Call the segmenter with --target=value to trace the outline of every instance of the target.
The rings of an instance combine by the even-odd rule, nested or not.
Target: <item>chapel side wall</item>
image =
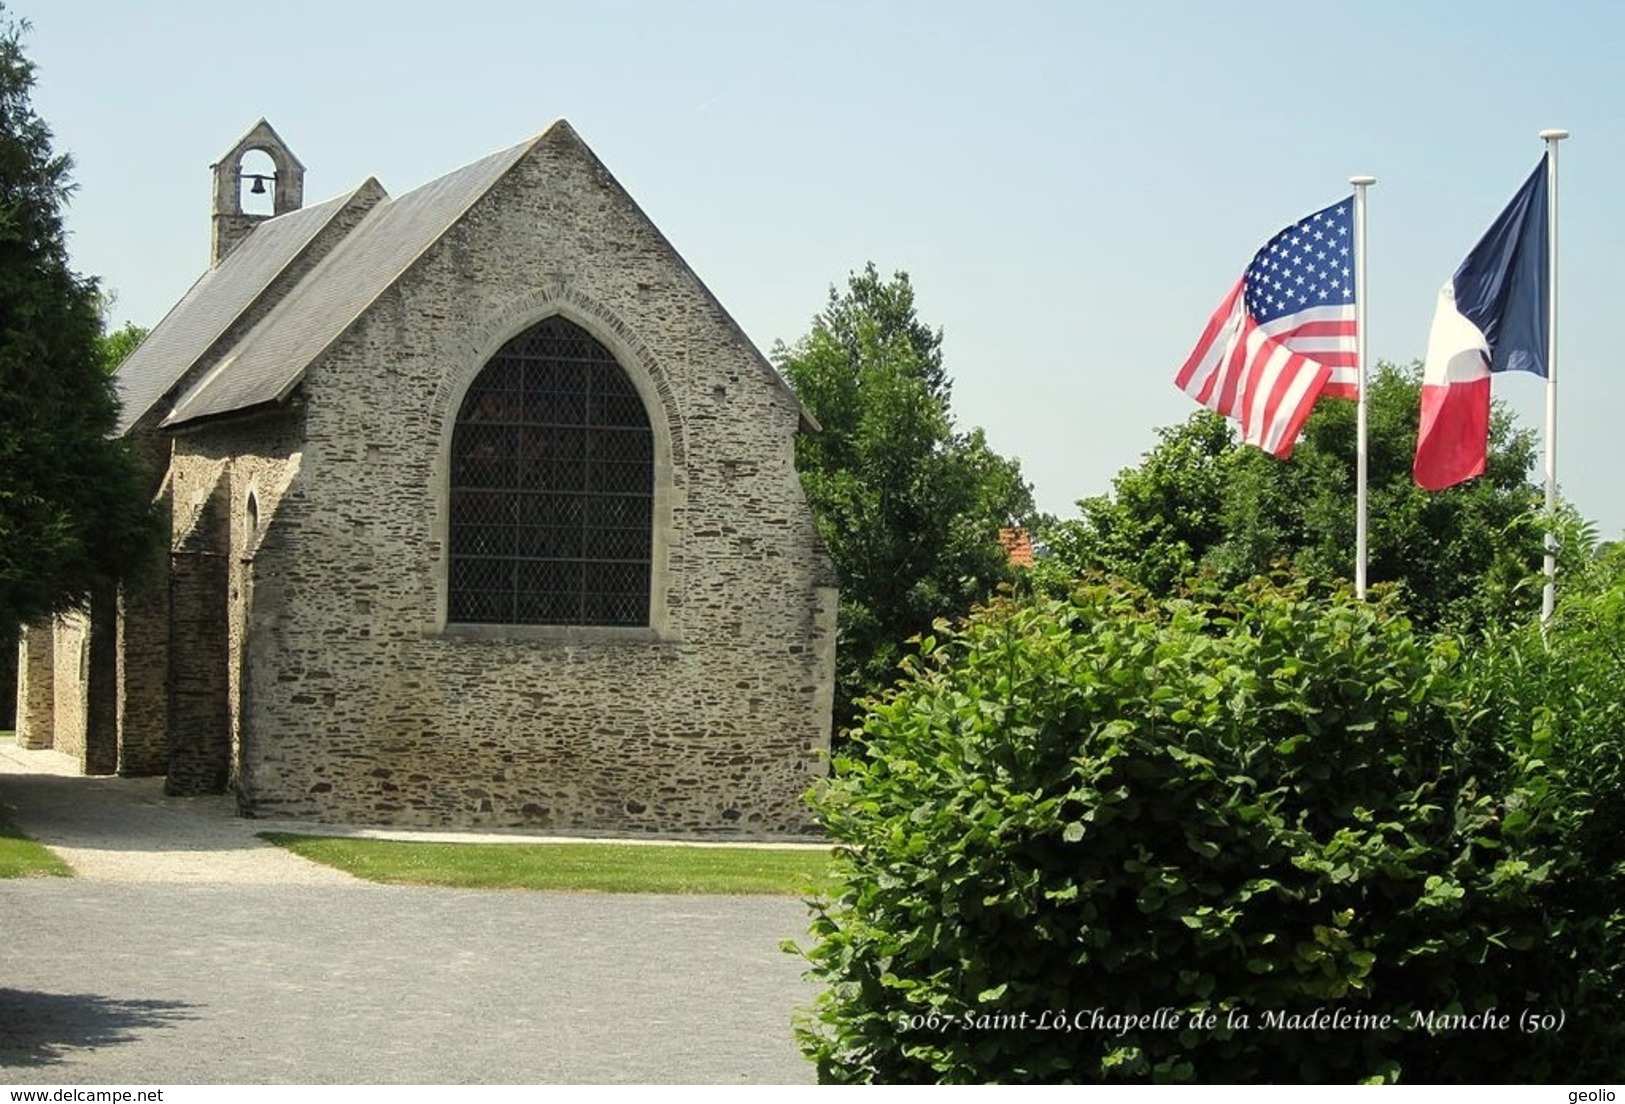
[[[592,159],[566,141],[536,150],[307,373],[304,466],[255,562],[248,709],[253,727],[276,736],[246,749],[244,800],[256,811],[332,820],[519,825],[578,830],[796,835],[811,828],[800,796],[825,769],[834,636],[834,580],[792,466],[797,403]],[[657,492],[656,632],[613,634],[560,630],[465,636],[443,625],[445,423],[475,371],[504,340],[550,313],[564,313],[604,342],[640,383],[668,463]]]
[[[103,588],[93,593],[86,608],[63,613],[44,625],[28,628],[21,660],[20,702],[24,716],[20,720],[19,742],[24,748],[51,748],[77,760],[80,771],[87,774],[112,774],[116,768],[116,714],[115,593]]]
[[[52,749],[54,742],[55,685],[54,666],[55,621],[48,621],[24,626],[19,636],[16,735],[20,747],[31,750]]]
[[[227,694],[225,616],[228,461],[191,454],[178,440],[170,471],[174,508],[172,545],[169,554],[169,617],[166,731],[168,754],[165,793],[187,796],[223,792],[229,777],[230,702]]]
[[[118,774],[129,778],[164,774],[168,764],[167,725],[167,688],[169,640],[169,596],[166,552],[161,552],[150,569],[127,581],[118,594],[117,629],[117,718]]]
[[[52,653],[55,660],[53,667],[53,749],[84,763],[85,752],[87,691],[90,655],[90,619],[83,611],[72,611],[57,618],[53,623]]]
[[[254,561],[263,540],[272,530],[280,501],[299,471],[298,413],[272,412],[267,415],[196,428],[177,437],[172,473],[174,524],[170,613],[173,622],[168,644],[174,654],[170,684],[171,792],[215,792],[228,785],[241,789],[244,744],[250,738],[242,707],[248,691],[244,675],[253,587]]]
[[[114,649],[116,772],[125,777],[162,776],[168,765],[167,723],[169,610],[169,540],[153,548],[149,560],[128,573],[117,590],[114,623]],[[172,444],[166,435],[136,431],[126,438],[151,476],[155,507],[167,531],[173,528],[169,472]]]
[[[116,586],[104,585],[93,589],[89,602],[87,632],[87,659],[85,677],[85,723],[81,770],[88,775],[106,775],[115,773],[118,765],[118,712],[119,692],[118,669],[118,592]]]

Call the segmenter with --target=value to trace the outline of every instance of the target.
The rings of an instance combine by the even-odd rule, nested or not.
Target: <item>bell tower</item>
[[[211,267],[215,266],[248,235],[255,225],[269,218],[299,209],[302,205],[304,167],[266,120],[262,119],[211,167],[214,174],[214,189],[212,223]],[[271,214],[244,213],[242,196],[246,186],[252,195],[272,194]],[[244,156],[256,150],[270,158],[274,170],[269,173],[243,172]]]

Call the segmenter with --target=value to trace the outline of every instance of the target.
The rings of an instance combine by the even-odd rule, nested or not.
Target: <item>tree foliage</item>
[[[1618,583],[1594,600],[1571,599],[1549,649],[1534,628],[1509,635],[1482,657],[1449,635],[1419,636],[1389,589],[1364,602],[1300,576],[1200,588],[1158,600],[1121,584],[1083,583],[1063,598],[1003,599],[923,644],[909,683],[869,712],[816,807],[837,849],[843,888],[817,904],[809,962],[827,988],[799,1035],[825,1081],[1539,1082],[1613,1077],[1625,1035],[1625,720],[1618,702],[1625,609]]]
[[[98,340],[98,346],[103,369],[110,377],[124,361],[146,337],[149,331],[133,322],[126,321],[124,325],[115,330],[104,332]]]
[[[1288,462],[1235,443],[1224,419],[1205,411],[1159,433],[1159,442],[1138,467],[1118,474],[1112,494],[1082,501],[1080,518],[1056,526],[1047,536],[1062,573],[1104,570],[1163,594],[1198,571],[1230,584],[1266,571],[1279,560],[1323,580],[1352,578],[1355,541],[1356,405],[1329,399],[1318,404]],[[1493,417],[1487,474],[1444,492],[1424,492],[1410,479],[1420,398],[1418,370],[1381,365],[1372,377],[1369,395],[1369,582],[1399,584],[1411,615],[1422,625],[1482,625],[1495,618],[1517,618],[1539,608],[1539,589],[1526,584],[1544,554],[1539,492],[1527,479],[1536,454],[1531,432],[1517,428],[1504,408]]]
[[[81,603],[94,586],[115,580],[129,563],[147,549],[155,533],[146,477],[125,445],[108,437],[116,421],[117,400],[104,370],[96,285],[69,268],[61,210],[71,190],[69,157],[52,152],[50,130],[30,105],[35,69],[22,50],[21,37],[27,27],[0,11],[0,624],[13,625]]]
[[[776,361],[822,430],[797,438],[797,468],[841,581],[836,722],[844,725],[854,714],[856,700],[891,683],[906,640],[928,628],[935,618],[961,616],[1011,576],[1008,559],[998,539],[999,529],[1032,512],[1031,490],[1015,461],[993,452],[981,430],[957,431],[949,407],[950,384],[942,363],[942,335],[918,320],[907,274],[883,282],[872,263],[850,277],[845,293],[831,289],[827,308],[815,318],[810,332],[793,346],[775,348]]]

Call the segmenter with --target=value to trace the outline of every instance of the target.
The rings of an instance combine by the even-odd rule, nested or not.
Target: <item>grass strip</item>
[[[304,857],[374,882],[469,888],[552,890],[618,893],[760,895],[804,896],[828,887],[830,852],[824,849],[787,849],[598,843],[488,844],[426,842],[347,838],[268,832],[259,837]]]
[[[31,839],[4,819],[0,817],[0,878],[16,878],[50,876],[71,877],[73,870],[50,850]]]

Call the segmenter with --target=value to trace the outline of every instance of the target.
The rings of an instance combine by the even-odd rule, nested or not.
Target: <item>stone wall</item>
[[[785,834],[809,829],[800,794],[825,770],[834,646],[835,581],[792,466],[800,412],[792,394],[626,195],[566,128],[556,128],[314,366],[296,396],[304,401],[303,457],[290,454],[287,491],[270,510],[261,499],[261,539],[249,565],[241,721],[241,799],[248,809],[336,820],[523,825],[572,830]],[[445,509],[450,428],[465,388],[506,339],[555,312],[585,327],[614,354],[642,393],[658,443],[653,617],[645,630],[461,627],[445,624]],[[194,434],[185,447],[200,454],[233,450],[223,427],[219,442]]]
[[[52,623],[53,682],[52,705],[53,749],[82,761],[84,757],[87,710],[87,690],[90,665],[90,619],[83,613],[76,612],[61,616]]]
[[[183,795],[222,792],[230,774],[231,702],[229,694],[229,647],[227,598],[229,554],[226,533],[229,505],[228,482],[224,463],[216,464],[212,473],[205,468],[190,469],[178,459],[172,471],[178,519],[182,502],[195,506],[170,553],[169,665],[167,707],[168,762],[166,794]]]
[[[117,590],[112,587],[100,587],[93,591],[89,607],[87,668],[85,686],[85,731],[81,767],[85,774],[103,775],[116,773],[118,763],[118,721]]]
[[[18,668],[16,733],[20,747],[31,750],[48,749],[54,746],[55,687],[54,670],[55,627],[53,621],[42,624],[25,626],[20,634]]]
[[[117,614],[117,719],[118,773],[129,778],[165,774],[168,765],[167,714],[169,631],[169,589],[167,571],[152,571],[137,577],[120,590]],[[168,566],[165,554],[160,566]]]
[[[190,430],[177,435],[169,472],[173,536],[166,617],[169,676],[166,706],[169,790],[176,793],[218,792],[230,785],[242,786],[247,661],[254,557],[299,466],[300,414],[297,410],[278,412],[247,421]],[[284,530],[297,541],[299,527],[295,521]],[[305,548],[305,555],[322,555],[321,549]]]

